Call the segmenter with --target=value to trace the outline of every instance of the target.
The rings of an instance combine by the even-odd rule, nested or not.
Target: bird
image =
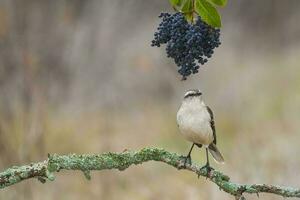
[[[198,89],[193,89],[187,91],[184,96],[182,103],[177,113],[177,122],[181,135],[188,141],[193,143],[188,154],[185,158],[184,167],[185,167],[187,161],[191,162],[191,153],[195,145],[199,147],[199,148],[204,147],[206,151],[206,164],[201,168],[205,168],[209,171],[213,169],[210,165],[208,151],[210,152],[216,162],[222,164],[225,162],[223,157],[217,147],[217,143],[215,125],[213,113],[211,109],[205,104],[202,98],[202,92]]]

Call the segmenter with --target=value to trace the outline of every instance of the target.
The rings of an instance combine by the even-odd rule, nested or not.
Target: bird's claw
[[[211,172],[215,169],[213,168],[208,164],[207,164],[200,168],[201,171],[204,170],[206,171],[206,177],[209,178],[211,176]],[[200,175],[201,174],[198,174],[198,179]]]
[[[181,169],[185,169],[188,163],[189,166],[190,164],[191,166],[191,157],[189,156],[182,156],[181,158],[181,162],[179,168]]]

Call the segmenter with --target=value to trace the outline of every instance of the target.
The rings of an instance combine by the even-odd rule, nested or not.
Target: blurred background
[[[162,11],[172,11],[167,0],[100,0],[96,1],[66,0],[41,1],[37,0],[0,0],[0,171],[10,166],[25,164],[46,159],[48,153],[98,153],[110,151],[136,150],[148,146],[155,146],[183,154],[188,152],[190,145],[180,136],[176,123],[176,113],[185,91],[192,88],[199,88],[203,91],[205,101],[214,110],[218,139],[218,145],[226,160],[226,164],[221,166],[213,163],[214,167],[231,176],[233,181],[245,183],[268,183],[300,187],[299,171],[300,111],[300,0],[250,0],[229,1],[227,7],[221,10],[223,18],[222,44],[215,52],[214,56],[198,73],[182,83],[175,64],[165,56],[164,48],[150,48],[150,43],[159,21],[157,17]],[[14,200],[89,199],[129,200],[180,199],[194,200],[215,199],[234,199],[210,182],[187,171],[179,171],[161,163],[151,162],[137,166],[133,166],[123,172],[114,170],[93,172],[91,181],[87,181],[80,172],[64,171],[58,173],[55,181],[43,184],[33,179],[1,190],[0,199]],[[192,159],[199,164],[205,163],[205,154],[203,150],[194,150]],[[272,195],[261,195],[261,199],[283,199]],[[256,195],[249,195],[246,199],[257,199]]]

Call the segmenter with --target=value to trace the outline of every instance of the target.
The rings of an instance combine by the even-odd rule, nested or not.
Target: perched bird
[[[181,106],[177,113],[177,122],[181,133],[186,140],[193,143],[191,148],[185,160],[184,166],[186,164],[187,160],[191,161],[191,154],[194,144],[200,148],[203,146],[205,147],[206,151],[207,162],[205,166],[208,170],[212,169],[209,164],[208,151],[211,153],[214,159],[218,163],[224,163],[224,159],[216,145],[217,141],[213,114],[212,110],[207,106],[205,104],[202,99],[202,95],[201,91],[196,89],[187,91],[185,95]]]

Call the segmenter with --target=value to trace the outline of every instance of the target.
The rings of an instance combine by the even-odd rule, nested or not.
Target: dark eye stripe
[[[201,91],[200,93],[192,93],[185,96],[184,98],[192,97],[201,96],[202,95]]]

